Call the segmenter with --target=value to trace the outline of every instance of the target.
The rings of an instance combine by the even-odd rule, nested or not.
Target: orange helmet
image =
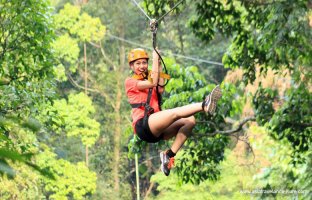
[[[128,57],[128,63],[132,62],[138,59],[145,58],[145,59],[149,59],[147,52],[144,49],[138,48],[134,49],[133,49],[129,52]]]

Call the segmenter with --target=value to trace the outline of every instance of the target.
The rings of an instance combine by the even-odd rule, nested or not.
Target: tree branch
[[[114,62],[107,56],[102,46],[101,41],[99,45],[91,42],[89,42],[91,45],[95,47],[100,49],[103,56],[105,60],[106,61],[111,65],[112,65],[115,70],[116,68]]]
[[[149,161],[159,157],[158,154],[157,156],[153,156],[148,159],[145,160],[139,163],[140,166],[141,164],[149,162]],[[128,173],[128,174],[125,178],[125,179],[129,177],[132,173],[135,173],[135,168],[134,168],[129,172]]]
[[[70,74],[67,74],[67,76],[72,84],[74,86],[80,89],[84,89],[82,90],[86,89],[88,91],[97,93],[104,97],[109,103],[110,101],[111,106],[115,109],[115,106],[110,99],[110,98],[106,93],[102,92],[101,91],[96,89],[86,88],[85,87],[80,85],[75,81],[73,79]]]
[[[244,164],[240,164],[240,166],[246,166],[253,165],[255,160],[255,156],[256,157],[252,147],[248,139],[248,135],[245,135],[241,137],[242,136],[237,135],[233,135],[238,141],[242,141],[243,142],[248,146],[248,150],[250,150],[250,153],[251,151],[253,157],[251,162],[249,163]]]
[[[109,102],[114,109],[116,109],[116,105],[115,103],[114,105],[115,101],[113,101],[111,97],[106,93],[102,90],[100,88],[96,81],[94,81],[90,76],[89,79],[92,84],[94,88],[95,87],[100,95],[106,98],[107,102]]]
[[[85,87],[80,85],[74,80],[73,79],[70,74],[66,74],[68,78],[72,84],[74,86],[80,89],[86,89],[87,91],[99,93],[101,92],[97,90],[96,89],[86,88]]]
[[[148,199],[147,198],[151,192],[154,186],[155,182],[150,182],[150,184],[148,190],[146,192],[144,199]]]
[[[208,137],[206,136],[212,137],[218,134],[226,135],[230,135],[234,133],[238,132],[242,130],[244,125],[248,122],[250,121],[254,121],[257,119],[253,116],[245,118],[241,121],[240,122],[236,128],[229,130],[221,131],[223,130],[216,130],[215,132],[211,133],[196,135],[192,135],[195,137],[200,137],[204,136]]]

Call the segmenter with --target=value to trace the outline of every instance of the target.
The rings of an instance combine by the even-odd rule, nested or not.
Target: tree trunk
[[[179,24],[178,25],[177,27],[178,31],[179,41],[180,43],[181,53],[184,54],[184,46],[183,33],[181,28]]]
[[[115,110],[115,123],[114,144],[114,165],[113,169],[114,179],[114,189],[118,195],[119,189],[119,172],[120,154],[120,147],[121,129],[121,118],[120,113],[121,95],[122,95],[120,85],[120,81],[118,77],[117,84],[116,105]]]
[[[86,96],[88,93],[87,89],[88,85],[88,79],[87,74],[88,76],[87,67],[87,54],[86,50],[87,52],[86,42],[84,42],[84,60],[85,70],[84,77],[85,81],[84,79],[85,88],[85,92]],[[85,151],[85,155],[86,165],[88,168],[89,163],[88,158],[88,147],[86,144]]]
[[[123,79],[122,73],[122,69],[125,64],[124,59],[125,61],[125,47],[121,44],[119,53],[120,61],[119,69],[114,69],[117,75],[117,82],[116,89],[117,87],[115,110],[115,120],[116,124],[115,125],[114,146],[114,166],[113,170],[114,178],[114,189],[118,195],[120,184],[119,175],[120,155],[120,149],[121,129],[122,123],[121,119],[121,115],[120,108],[122,100],[122,91],[123,87],[122,84],[123,82],[122,77]],[[122,38],[124,34],[121,27],[122,37],[121,35]]]

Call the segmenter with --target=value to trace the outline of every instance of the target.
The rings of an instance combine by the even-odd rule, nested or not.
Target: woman
[[[164,90],[163,86],[164,79],[160,76],[162,69],[158,54],[154,49],[153,53],[152,68],[150,74],[148,71],[148,64],[149,56],[145,50],[139,48],[131,50],[128,56],[128,62],[134,74],[132,77],[128,77],[125,81],[125,88],[129,103],[132,105],[132,116],[134,132],[141,139],[147,142],[154,143],[163,140],[167,140],[173,137],[176,137],[170,149],[160,153],[161,165],[161,169],[167,177],[170,173],[170,169],[173,167],[174,161],[174,157],[191,133],[195,125],[195,119],[193,115],[198,112],[203,111],[213,115],[217,106],[217,102],[222,95],[220,88],[216,86],[203,102],[195,103],[171,109],[160,111],[159,102],[157,93],[161,94]],[[149,90],[151,94],[149,95]],[[148,103],[146,107],[146,102]]]

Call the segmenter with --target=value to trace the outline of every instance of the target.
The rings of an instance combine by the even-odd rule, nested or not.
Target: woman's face
[[[132,69],[134,73],[139,75],[148,71],[148,63],[147,59],[143,58],[141,59],[135,60],[131,65],[131,69]]]

